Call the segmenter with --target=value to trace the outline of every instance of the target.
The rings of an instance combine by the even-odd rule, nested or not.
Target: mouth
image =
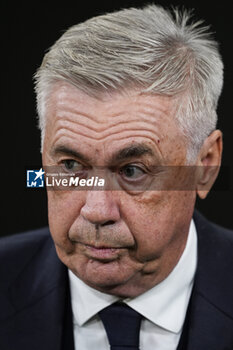
[[[120,252],[121,252],[127,248],[116,247],[100,246],[94,246],[86,244],[84,244],[84,245],[86,249],[86,253],[88,257],[93,259],[105,261],[106,262],[116,260],[119,256]]]

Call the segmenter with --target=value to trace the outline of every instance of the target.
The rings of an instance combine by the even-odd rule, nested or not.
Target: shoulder
[[[57,259],[55,250],[53,242],[48,227],[30,231],[29,231],[8,236],[0,238],[0,277],[3,285],[6,287],[10,285],[12,281],[24,271],[27,266],[34,266],[34,270],[39,269],[40,265],[48,263],[48,259]]]
[[[194,213],[194,221],[196,226],[198,239],[198,262],[195,282],[198,292],[209,301],[227,314],[233,315],[233,300],[232,296],[233,284],[233,231],[222,227],[209,221],[199,213]]]
[[[233,261],[233,231],[218,225],[208,220],[198,212],[195,211],[194,216],[194,220],[196,227],[198,236],[199,244],[199,249],[203,249],[207,252],[213,253],[213,249],[217,258],[221,259],[224,253],[224,259],[230,259],[230,261]],[[208,253],[207,256],[208,258]]]
[[[10,249],[15,246],[19,246],[17,245],[23,246],[38,243],[43,241],[49,238],[50,236],[49,229],[48,227],[44,227],[39,229],[27,231],[10,235],[8,236],[4,236],[0,238],[0,252],[2,253],[5,247]]]
[[[44,246],[52,244],[52,240],[50,236],[49,230],[50,229],[47,227],[39,229],[30,231],[28,231],[0,238],[0,261],[3,263],[10,260],[14,257],[14,259],[19,255],[34,253],[36,250],[40,249]]]
[[[67,269],[58,258],[55,247],[48,228],[35,230],[0,238],[0,307],[1,311],[0,316],[1,329],[5,330],[5,320],[10,320],[6,325],[11,325],[13,319],[18,323],[20,319],[30,330],[31,318],[37,323],[38,310],[41,310],[42,314],[56,301],[57,296],[62,297],[67,284]],[[26,312],[26,322],[24,316]]]

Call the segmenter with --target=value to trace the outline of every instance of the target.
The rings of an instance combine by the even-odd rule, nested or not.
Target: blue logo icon
[[[42,169],[38,170],[27,170],[27,187],[31,187],[35,188],[44,187],[44,173],[45,173]]]

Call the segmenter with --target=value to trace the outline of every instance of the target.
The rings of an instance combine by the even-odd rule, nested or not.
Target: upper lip
[[[119,249],[124,247],[111,246],[108,246],[100,244],[96,245],[88,244],[83,244],[85,245],[92,248],[97,249]]]
[[[95,244],[84,242],[73,240],[71,240],[75,243],[78,243],[84,246],[85,246],[96,249],[126,249],[131,247],[129,246],[110,246],[103,243],[95,243]]]

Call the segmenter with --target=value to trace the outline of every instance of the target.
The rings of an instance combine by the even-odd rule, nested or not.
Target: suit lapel
[[[15,348],[21,350],[25,349],[42,350],[56,350],[61,349],[60,345],[62,340],[63,328],[64,296],[64,292],[61,288],[57,288],[46,295],[32,305],[28,306],[9,319],[5,324],[4,338],[6,336],[5,342],[9,344],[9,349],[13,349]]]
[[[231,350],[233,345],[232,328],[233,330],[233,320],[219,310],[201,295],[194,291],[192,297],[190,304],[179,345],[177,350],[204,350],[208,349],[213,350]]]
[[[61,350],[74,350],[74,346],[73,327],[73,321],[72,312],[71,299],[70,292],[69,283],[67,283],[68,286],[67,291],[67,295],[65,308],[64,319],[63,335],[62,337]]]
[[[194,215],[198,236],[198,265],[193,290],[188,309],[179,345],[177,350],[229,350],[233,348],[233,316],[231,313],[232,295],[230,286],[232,282],[232,277],[230,278],[232,271],[232,264],[226,264],[220,255],[227,249],[218,245],[222,242],[216,232],[216,228],[211,226],[204,218],[197,214]],[[226,305],[230,306],[229,311]]]
[[[0,349],[15,350],[24,350],[28,349],[39,350],[73,350],[72,315],[70,304],[70,298],[67,268],[58,259],[52,242],[43,246],[43,249],[39,249],[39,254],[35,251],[32,257],[24,267],[23,271],[14,279],[14,283],[7,289],[7,311],[1,323],[0,330]]]

